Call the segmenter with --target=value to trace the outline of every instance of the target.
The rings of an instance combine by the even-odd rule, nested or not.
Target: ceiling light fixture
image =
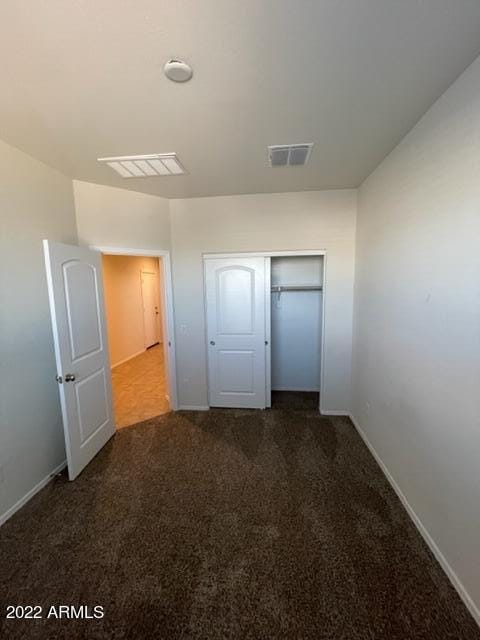
[[[304,143],[306,144],[284,145],[274,145],[268,146],[268,158],[271,167],[292,166],[303,166],[308,162],[312,149],[314,143]]]
[[[98,158],[98,162],[107,164],[123,178],[148,177],[179,175],[185,174],[185,170],[174,152],[167,154],[156,154],[133,156],[110,157]]]
[[[193,72],[192,68],[184,61],[179,59],[171,59],[165,63],[164,69],[165,75],[171,80],[175,82],[181,83],[189,81],[192,78]]]

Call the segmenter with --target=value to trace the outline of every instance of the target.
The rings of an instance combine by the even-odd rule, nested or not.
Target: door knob
[[[215,341],[211,340],[210,343],[210,345],[214,346],[215,345]]]
[[[72,382],[76,379],[74,374],[66,374],[65,377],[65,382]]]

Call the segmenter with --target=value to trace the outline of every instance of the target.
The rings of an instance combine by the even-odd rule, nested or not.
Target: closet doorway
[[[320,396],[322,337],[323,276],[323,256],[282,256],[270,258],[271,289],[270,294],[270,336],[271,406],[286,406],[302,408],[319,408]]]
[[[209,395],[209,403],[211,407],[254,408],[285,406],[319,409],[322,378],[324,282],[326,252],[318,251],[242,254],[204,254]]]

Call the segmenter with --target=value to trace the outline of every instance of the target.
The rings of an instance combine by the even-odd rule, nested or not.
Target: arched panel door
[[[205,269],[207,304],[207,338],[209,385],[209,406],[226,407],[265,408],[265,262],[264,258],[206,258]]]
[[[101,254],[81,247],[49,242],[45,240],[44,245],[47,278],[57,369],[57,375],[63,419],[69,479],[73,480],[115,433],[115,426],[112,404],[111,374],[107,340],[103,290]]]

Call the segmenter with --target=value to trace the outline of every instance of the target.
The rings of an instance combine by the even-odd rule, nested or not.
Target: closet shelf
[[[271,285],[271,291],[278,293],[285,291],[322,291],[323,287],[320,285]]]

